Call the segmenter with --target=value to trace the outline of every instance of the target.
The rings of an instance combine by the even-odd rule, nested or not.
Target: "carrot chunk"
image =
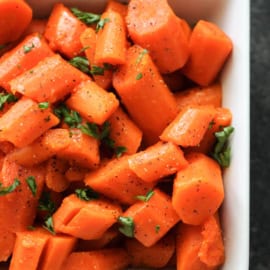
[[[12,232],[5,230],[0,230],[0,262],[4,262],[8,260],[11,255],[13,251],[16,237],[16,234]]]
[[[120,14],[123,18],[124,20],[127,14],[127,10],[128,6],[122,3],[115,0],[108,0],[107,5],[105,9],[105,11],[114,11]]]

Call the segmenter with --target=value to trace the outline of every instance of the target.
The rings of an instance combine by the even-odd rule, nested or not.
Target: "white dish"
[[[225,200],[222,209],[222,223],[224,230],[224,234],[226,254],[226,259],[222,270],[248,270],[249,260],[249,86],[249,0],[169,0],[176,13],[191,22],[195,22],[199,19],[204,19],[212,21],[218,25],[230,36],[233,41],[234,45],[233,53],[222,74],[223,94],[223,106],[230,108],[233,114],[233,124],[235,131],[231,141],[232,153],[232,159],[230,167],[225,172],[224,178],[225,186]],[[62,0],[65,4],[76,7],[97,12],[102,10],[107,0],[94,0],[90,1],[79,0],[75,1],[69,0]],[[42,17],[48,15],[53,3],[60,1],[49,0],[45,1],[33,0],[28,0],[35,12],[35,16]]]

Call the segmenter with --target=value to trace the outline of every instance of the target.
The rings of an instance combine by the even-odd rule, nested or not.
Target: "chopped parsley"
[[[101,18],[97,24],[96,28],[96,32],[97,32],[104,28],[105,24],[111,21],[110,20],[109,18],[102,18],[102,20]]]
[[[138,73],[136,77],[136,80],[138,80],[142,79],[143,75],[142,73]]]
[[[30,176],[26,178],[26,180],[27,184],[31,191],[34,197],[35,195],[36,197],[37,189],[37,185],[35,179],[35,177],[34,176]]]
[[[142,60],[144,55],[146,55],[149,51],[147,49],[143,49],[139,54],[139,55],[136,60],[136,64],[139,64]]]
[[[11,184],[12,185],[6,187],[2,187],[2,183],[0,183],[0,196],[6,195],[13,192],[17,187],[21,184],[19,180],[17,178],[13,180],[15,181]]]
[[[41,109],[48,109],[50,104],[48,103],[50,102],[40,102],[39,104],[38,102],[38,107]]]
[[[42,226],[50,232],[50,233],[55,234],[55,232],[53,226],[53,220],[51,214],[50,216],[46,216],[48,217],[44,220],[44,225]]]
[[[90,71],[92,75],[104,75],[105,68],[103,67],[98,66],[96,65],[92,65],[91,67],[91,71]]]
[[[17,97],[11,94],[0,93],[0,110],[2,110],[3,109],[5,104],[8,103],[14,102],[17,101]]]
[[[147,195],[140,195],[136,196],[136,199],[140,200],[144,202],[148,202],[154,194],[154,191],[153,190],[149,190],[146,194]]]
[[[123,154],[123,153],[127,152],[127,148],[124,146],[119,146],[115,147],[115,153],[117,158],[120,158]]]
[[[71,8],[72,13],[80,20],[86,24],[89,25],[99,22],[100,18],[100,15],[88,12],[86,12],[82,11],[77,8]]]
[[[72,65],[83,72],[87,74],[91,74],[90,69],[90,64],[87,58],[82,56],[76,56],[74,57],[68,62]]]
[[[159,233],[160,229],[160,225],[157,224],[155,227],[155,232],[158,233]]]
[[[82,200],[87,201],[89,201],[93,199],[97,199],[99,198],[99,194],[94,191],[94,190],[89,187],[85,187],[87,188],[77,189],[75,191],[76,196]]]
[[[26,45],[23,46],[23,50],[26,55],[28,53],[36,46],[32,43],[30,46]]]
[[[119,224],[120,222],[121,227],[119,227],[119,231],[126,236],[131,238],[134,237],[134,222],[132,217],[126,217],[120,216],[118,219]]]

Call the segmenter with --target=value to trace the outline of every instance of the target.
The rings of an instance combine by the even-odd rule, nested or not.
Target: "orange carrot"
[[[134,267],[142,267],[157,268],[161,268],[165,267],[173,255],[175,248],[175,243],[174,238],[172,234],[168,234],[155,244],[150,247],[145,247],[139,242],[135,239],[131,239],[127,238],[125,242],[125,245],[131,261],[131,265]]]
[[[7,90],[11,90],[10,89],[9,81],[13,79],[17,76],[30,69],[36,65],[40,61],[46,57],[53,55],[53,53],[48,46],[44,39],[38,34],[35,33],[28,36],[14,48],[8,52],[0,58],[0,86]]]
[[[183,110],[186,106],[209,105],[211,105],[215,107],[221,107],[222,99],[222,88],[220,83],[216,83],[206,87],[195,87],[187,89],[186,90],[177,92],[175,95],[176,100],[179,111]]]
[[[67,106],[76,111],[80,113],[84,118],[90,122],[93,122],[97,124],[103,124],[117,108],[119,106],[119,102],[114,94],[106,91],[100,87],[93,81],[86,81],[79,84],[74,90],[74,94],[73,92],[71,96],[66,102]]]
[[[8,260],[11,255],[13,251],[16,237],[16,234],[12,232],[4,230],[0,230],[0,262],[3,262]]]
[[[134,204],[127,209],[124,213],[123,217],[127,217],[132,219],[134,224],[134,237],[141,243],[145,246],[148,247],[152,246],[158,242],[179,220],[179,218],[176,212],[173,208],[170,197],[166,194],[157,189],[154,189],[150,197],[146,196],[147,199],[144,201],[140,201]]]
[[[127,14],[127,10],[128,6],[125,4],[119,2],[115,0],[108,0],[108,1],[105,11],[114,11],[120,14],[123,18],[124,20]]]
[[[127,253],[124,249],[118,248],[112,249],[105,249],[96,251],[80,252],[75,252],[71,253],[66,262],[62,270],[72,270],[84,269],[107,270],[122,270],[126,269],[129,264],[129,258]]]
[[[57,232],[61,232],[83,239],[89,240],[93,239],[97,239],[101,237],[109,227],[116,223],[118,216],[120,216],[122,212],[120,206],[114,203],[110,202],[100,199],[94,199],[87,201],[80,199],[74,194],[70,195],[64,199],[60,207],[54,214],[53,217],[54,230]]]
[[[221,204],[224,197],[224,192],[221,171],[220,167],[217,162],[201,153],[191,153],[186,157],[190,164],[184,169],[178,172],[174,182],[172,200],[173,207],[183,222],[192,225],[199,225],[210,216],[214,214]]]
[[[149,50],[150,54],[161,73],[170,73],[184,66],[189,56],[188,44],[188,40],[186,32],[186,29],[168,4],[166,0],[131,0],[128,6],[127,25],[130,36],[135,43]]]
[[[54,6],[49,18],[45,31],[44,36],[48,41],[49,45],[53,50],[61,53],[67,57],[71,58],[81,53],[82,47],[80,40],[80,36],[87,26],[76,17],[73,14],[70,10],[61,3],[56,3]]]
[[[136,45],[128,49],[127,54],[127,63],[119,67],[113,78],[113,84],[127,110],[134,121],[143,132],[145,139],[149,145],[158,141],[158,137],[171,120],[173,120],[177,113],[176,102],[172,94],[169,90],[147,52],[148,51]]]
[[[192,107],[185,107],[169,125],[165,129],[161,134],[160,139],[164,141],[169,141],[184,147],[191,146],[198,146],[208,128],[210,123],[215,115],[215,111],[213,107],[205,106],[206,107],[198,106],[194,106]]]
[[[228,36],[216,25],[212,23],[202,20],[200,20],[196,25],[193,30],[189,41],[190,55],[189,59],[182,71],[189,78],[202,86],[206,86],[210,84],[214,81],[231,52],[232,50],[232,42]]]
[[[123,17],[118,13],[112,10],[107,10],[109,11],[104,12],[101,17],[101,21],[97,25],[98,28],[102,21],[104,25],[96,30],[98,30],[97,37],[95,55],[95,62],[100,64],[108,63],[113,65],[124,64],[126,59],[126,34],[125,23]]]
[[[98,169],[86,175],[85,180],[85,184],[89,186],[98,192],[99,192],[110,198],[115,199],[124,204],[131,204],[136,202],[136,196],[141,195],[146,193],[154,187],[154,183],[147,183],[138,178],[130,169],[128,163],[128,156],[124,156],[120,158],[112,160]]]
[[[130,156],[128,160],[130,169],[139,177],[144,181],[149,182],[156,181],[163,177],[173,174],[182,169],[186,167],[188,164],[184,156],[182,151],[179,147],[172,143],[164,143],[160,142],[142,151]]]
[[[52,127],[59,123],[59,119],[55,115],[50,112],[50,109],[41,109],[38,104],[30,99],[26,98],[22,98],[12,106],[0,119],[0,141],[8,141],[12,143],[18,147],[22,147],[27,145],[31,143],[47,130]]]
[[[48,57],[38,63],[35,67],[30,70],[23,73],[19,76],[12,80],[10,82],[11,91],[14,93],[18,92],[39,102],[49,102],[53,103],[63,98],[72,91],[74,87],[84,80],[88,80],[91,78],[68,63],[58,55],[53,55],[55,56]]]
[[[74,166],[69,167],[65,173],[65,176],[67,180],[71,182],[78,181],[83,181],[84,178],[87,172],[88,174],[89,170],[90,169],[79,167],[78,165],[74,164]]]
[[[138,149],[141,143],[142,137],[142,132],[133,122],[123,110],[119,107],[118,108],[113,114],[112,114],[108,120],[110,124],[110,138],[114,140],[116,148],[118,146],[124,146],[126,149],[126,153],[129,154],[135,154]]]
[[[1,16],[0,25],[0,44],[5,44],[17,40],[23,33],[29,24],[32,18],[32,10],[30,6],[24,1],[20,0],[0,0],[0,12]]]

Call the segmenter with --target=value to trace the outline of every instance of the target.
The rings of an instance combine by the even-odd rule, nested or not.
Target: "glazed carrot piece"
[[[66,179],[70,182],[79,181],[84,181],[82,180],[86,177],[85,176],[89,171],[89,169],[81,167],[75,164],[73,164],[75,165],[70,167],[66,170],[65,175]]]
[[[183,222],[192,225],[199,225],[210,216],[214,214],[221,204],[224,198],[224,192],[221,169],[217,162],[203,154],[199,153],[191,153],[186,157],[189,163],[188,167],[178,172],[174,181],[172,200],[172,204],[175,210]]]
[[[83,133],[78,129],[71,129],[69,134],[69,138],[70,142],[68,146],[57,153],[57,156],[64,159],[69,161],[72,164],[77,164],[80,166],[92,169],[97,167],[100,161],[99,148],[99,141],[96,139]],[[65,139],[68,140],[68,138]]]
[[[16,237],[16,234],[12,232],[4,230],[0,230],[0,262],[4,262],[8,260],[11,255],[13,251]]]
[[[135,239],[127,238],[125,244],[127,251],[130,257],[132,267],[141,267],[158,268],[162,268],[166,266],[169,261],[172,257],[175,250],[175,240],[173,234],[168,234],[155,244],[150,247],[145,247],[139,242]]]
[[[5,155],[6,155],[14,151],[15,147],[12,143],[5,141],[1,142],[0,143],[0,151]]]
[[[13,79],[17,76],[30,69],[35,66],[38,62],[44,59],[45,57],[54,55],[53,53],[45,41],[41,36],[35,33],[28,36],[15,47],[0,58],[0,86],[7,90],[11,90],[10,89],[9,81]]]
[[[64,174],[65,172],[68,168],[68,162],[64,160],[54,157],[53,157],[47,161],[46,167],[46,171],[45,182],[47,187],[52,190],[58,192],[62,192],[67,189],[69,185],[69,181],[66,179]]]
[[[175,97],[179,111],[183,110],[186,106],[209,105],[211,105],[215,107],[221,107],[222,103],[222,88],[220,83],[216,83],[206,87],[195,87],[187,89],[186,90],[175,93]]]
[[[177,116],[165,129],[161,134],[160,139],[164,141],[169,141],[181,146],[185,147],[190,146],[198,146],[208,128],[210,123],[213,119],[215,114],[215,108],[207,106],[206,107],[194,106],[192,107],[187,107],[181,111]]]
[[[112,10],[108,10],[103,13],[100,20],[104,22],[104,26],[100,29],[98,29],[96,45],[95,56],[95,62],[101,64],[107,63],[113,65],[124,64],[126,59],[126,34],[125,23],[123,17],[118,13]]]
[[[156,181],[163,177],[171,175],[184,168],[189,164],[184,157],[183,151],[176,145],[172,143],[166,143],[158,142],[158,143],[149,147],[142,151],[130,156],[128,160],[130,169],[135,173],[138,177],[147,182],[151,182]]]
[[[119,102],[114,94],[106,91],[99,86],[93,81],[85,81],[78,85],[74,90],[74,91],[70,97],[66,102],[67,106],[76,111],[80,113],[87,121],[96,123],[97,124],[103,124],[119,106]]]
[[[88,80],[91,78],[71,65],[63,59],[58,55],[52,55],[54,56],[48,57],[41,61],[34,67],[30,70],[23,73],[21,75],[10,81],[11,92],[14,93],[18,92],[30,98],[39,102],[49,102],[53,103],[63,98],[67,95],[72,91],[74,87],[84,80]]]
[[[121,108],[122,107],[118,107],[118,109],[112,114],[108,120],[110,124],[110,138],[114,140],[115,144],[115,146],[123,146],[126,148],[126,152],[124,152],[128,154],[132,154],[136,153],[141,143],[142,137],[142,132]]]
[[[127,110],[134,121],[143,132],[145,140],[148,144],[152,144],[158,141],[158,137],[171,120],[172,121],[177,114],[176,102],[172,94],[164,82],[156,67],[147,52],[148,51],[136,45],[129,48],[127,52],[127,63],[119,67],[113,78],[113,84]]]
[[[33,223],[36,214],[38,201],[41,195],[44,183],[45,173],[43,166],[37,166],[29,168],[23,167],[5,157],[3,161],[2,167],[0,172],[1,178],[0,176],[2,187],[7,187],[18,183],[14,186],[17,187],[11,192],[7,194],[0,196],[0,231],[3,230],[12,232],[16,232],[24,230]],[[28,181],[35,182],[36,188],[31,188]]]
[[[49,159],[55,155],[60,151],[65,148],[70,144],[70,138],[68,129],[54,128],[56,129],[51,129],[47,131],[43,134],[36,140],[32,143],[26,146],[19,148],[17,148],[9,154],[9,158],[15,161],[19,164],[27,167],[39,164]]]
[[[90,64],[91,71],[95,82],[102,88],[104,89],[108,89],[111,87],[112,83],[112,79],[113,73],[112,69],[105,68],[102,64],[99,64],[95,63],[95,58],[94,60],[96,45],[96,40],[97,36],[95,30],[89,27],[81,34],[80,39],[81,42],[83,46],[85,54]],[[98,68],[102,71],[96,72],[93,71]]]
[[[5,44],[10,42],[15,41],[21,36],[29,24],[32,18],[32,10],[30,6],[24,1],[20,0],[1,0],[0,5],[0,12],[1,16],[0,27],[0,44]]]
[[[55,115],[50,112],[50,109],[41,109],[37,103],[30,99],[26,98],[22,98],[12,106],[0,119],[0,141],[8,141],[12,143],[18,147],[23,147],[31,143],[51,127],[55,126],[59,123],[59,119]]]
[[[126,217],[132,218],[134,225],[134,237],[142,244],[146,247],[150,247],[157,243],[161,239],[180,219],[172,205],[170,196],[162,192],[158,189],[154,189],[150,197],[144,201],[139,201],[131,206],[125,211],[123,216]]]
[[[96,239],[100,238],[105,232],[105,231],[115,223],[116,223],[118,216],[120,216],[122,212],[120,206],[114,203],[100,199],[93,199],[89,201],[83,201],[73,194],[65,198],[62,203],[58,210],[54,213],[53,218],[54,230],[57,232],[61,232],[79,238],[87,240]]]
[[[38,34],[42,35],[44,34],[47,23],[47,19],[32,19],[26,30],[23,35],[26,36],[34,33],[38,33]]]
[[[179,18],[180,23],[182,26],[182,28],[188,40],[189,40],[190,36],[191,36],[192,30],[190,26],[186,20],[181,18]]]
[[[185,27],[174,13],[172,9],[168,4],[166,0],[130,0],[128,7],[128,11],[126,19],[127,23],[127,27],[132,40],[137,44],[149,50],[152,58],[161,73],[170,73],[184,66],[189,56],[188,40]]]
[[[105,249],[96,251],[80,252],[74,252],[70,254],[64,265],[63,270],[91,269],[100,270],[122,270],[126,269],[129,264],[129,258],[127,253],[124,249],[118,248],[112,249]]]
[[[130,205],[137,201],[135,196],[145,194],[154,187],[154,183],[147,183],[143,181],[134,174],[129,167],[128,162],[128,156],[124,156],[118,159],[114,159],[110,161],[96,170],[91,172],[87,174],[84,180],[85,184],[93,189],[98,192],[110,198],[118,200],[121,203]]]
[[[115,0],[109,0],[105,9],[105,11],[114,11],[120,14],[123,18],[124,20],[127,14],[127,10],[128,6],[125,4],[119,2]]]
[[[189,59],[182,71],[186,76],[200,85],[206,86],[212,83],[215,79],[226,61],[232,50],[232,42],[230,38],[216,25],[207,21],[201,20],[196,24],[193,30],[189,41],[190,55]]]
[[[65,56],[71,58],[79,54],[83,48],[80,42],[80,36],[87,27],[84,23],[79,20],[70,10],[61,3],[56,3],[54,6],[52,11],[48,20],[44,35],[48,42],[50,47],[55,51],[59,52]]]

